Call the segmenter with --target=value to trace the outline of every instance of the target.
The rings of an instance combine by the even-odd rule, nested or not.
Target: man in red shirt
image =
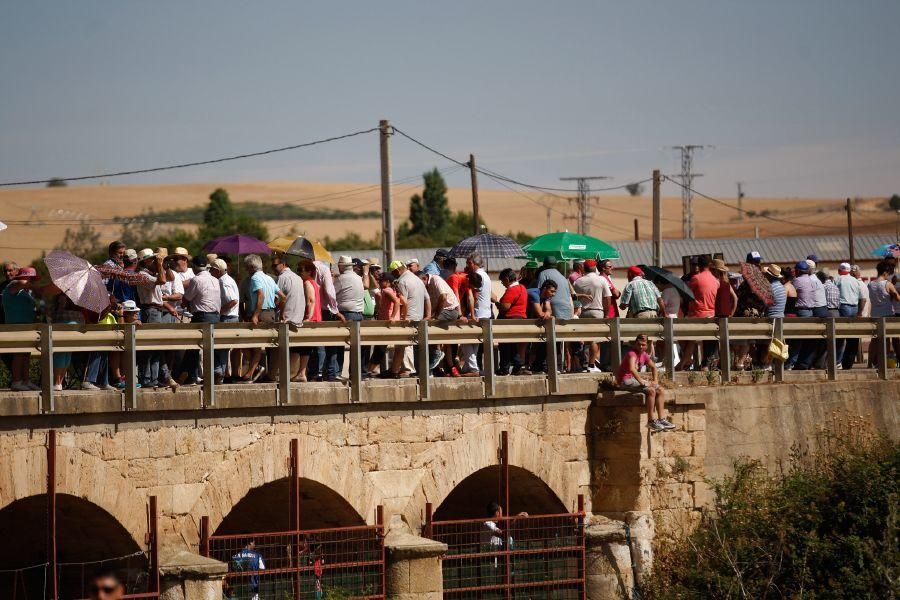
[[[499,279],[506,289],[498,303],[499,319],[525,319],[527,314],[528,296],[527,289],[518,282],[516,272],[512,269],[506,268],[500,274]],[[507,344],[500,344],[500,361],[498,375],[509,375],[512,367],[512,375],[527,375],[532,374],[523,367],[525,357],[526,343],[511,343]]]
[[[719,291],[720,281],[709,269],[711,262],[709,256],[701,255],[698,261],[699,271],[691,277],[688,285],[693,293],[695,299],[689,303],[687,317],[694,318],[714,318],[716,314],[716,299]],[[696,341],[687,341],[682,348],[682,359],[674,369],[682,370],[688,367],[693,361],[693,356],[697,345]]]

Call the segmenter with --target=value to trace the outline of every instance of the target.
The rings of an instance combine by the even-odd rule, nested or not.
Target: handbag
[[[363,302],[364,306],[363,311],[363,316],[371,318],[375,315],[375,301],[368,289],[364,290]]]
[[[789,357],[789,349],[788,344],[784,341],[774,336],[775,327],[773,322],[772,333],[772,337],[768,349],[768,355],[773,359],[784,363]]]

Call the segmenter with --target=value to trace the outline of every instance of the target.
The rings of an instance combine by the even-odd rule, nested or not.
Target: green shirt
[[[639,276],[631,280],[626,286],[621,297],[620,304],[627,306],[629,315],[633,315],[645,311],[659,311],[659,305],[658,300],[662,295],[653,283]]]

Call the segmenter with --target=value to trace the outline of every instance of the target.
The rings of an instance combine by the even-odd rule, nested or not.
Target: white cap
[[[407,265],[414,264],[419,264],[419,262],[417,258],[413,258],[406,262]]]
[[[839,271],[845,272],[849,272],[851,270],[851,266],[850,264],[846,262],[842,262],[838,267]]]
[[[341,255],[338,260],[338,265],[351,265],[353,264],[352,259],[350,256],[346,255]]]
[[[127,300],[123,302],[122,307],[124,312],[137,312],[140,310],[134,300]]]
[[[804,260],[807,264],[810,270],[813,271],[816,269],[816,264],[813,260],[809,259]]]

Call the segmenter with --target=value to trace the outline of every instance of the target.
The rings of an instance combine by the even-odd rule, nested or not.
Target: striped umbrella
[[[509,237],[488,233],[484,233],[463,239],[449,250],[449,255],[453,257],[465,257],[474,252],[481,254],[484,258],[514,258],[522,256],[523,251],[519,244]]]

